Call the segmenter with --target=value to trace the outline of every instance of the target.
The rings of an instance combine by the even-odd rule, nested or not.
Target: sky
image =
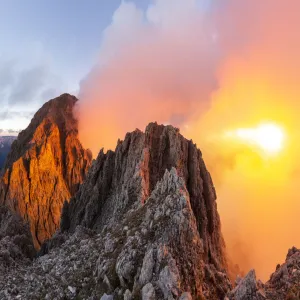
[[[121,5],[121,0],[63,0],[42,1],[38,0],[0,0],[0,135],[13,134],[27,126],[34,113],[44,102],[66,92],[78,95],[80,82],[91,69],[97,58],[104,29],[111,23],[114,11]],[[148,5],[148,1],[135,0],[137,7],[143,8]]]

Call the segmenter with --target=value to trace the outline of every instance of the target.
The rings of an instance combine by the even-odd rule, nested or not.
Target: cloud
[[[228,250],[234,260],[246,271],[250,268],[256,268],[260,277],[266,279],[278,262],[283,261],[288,248],[294,245],[300,246],[300,230],[297,222],[300,211],[298,196],[299,178],[294,175],[299,168],[299,127],[300,93],[299,86],[300,54],[299,19],[300,4],[298,0],[283,1],[265,0],[242,1],[238,0],[211,1],[210,5],[202,5],[204,1],[190,0],[156,0],[145,10],[138,9],[133,3],[123,1],[113,16],[111,24],[103,34],[98,63],[81,84],[78,112],[81,138],[85,144],[96,152],[101,147],[114,148],[117,138],[124,137],[125,132],[133,130],[137,127],[143,129],[150,120],[181,126],[181,131],[200,145],[206,161],[212,171],[219,197],[218,204]],[[287,140],[284,151],[276,158],[268,157],[244,146],[240,149],[222,138],[224,131],[257,126],[261,121],[271,121],[284,127],[287,133]]]
[[[215,73],[217,63],[220,58],[218,46],[213,34],[213,28],[210,28],[210,15],[198,6],[198,1],[190,0],[186,1],[178,0],[172,1],[172,13],[166,1],[158,0],[145,11],[140,10],[132,2],[123,2],[113,15],[111,25],[105,30],[99,56],[99,63],[82,82],[79,96],[81,100],[79,111],[82,140],[96,152],[101,146],[114,147],[117,138],[124,135],[126,131],[133,130],[137,127],[143,128],[147,122],[155,120],[162,123],[174,122],[174,125],[181,125],[209,105],[210,94],[217,86]]]
[[[14,105],[20,103],[29,103],[35,100],[45,88],[45,86],[49,77],[49,70],[44,66],[37,66],[28,70],[23,70],[17,74],[17,79],[11,88],[11,92],[8,98],[8,105]]]
[[[59,91],[61,87],[61,83],[58,77],[53,74],[50,68],[47,64],[41,64],[33,65],[28,68],[21,67],[15,60],[5,60],[0,58],[0,92],[2,96],[1,102],[5,102],[7,106],[11,107],[29,105],[27,104],[45,101],[44,96],[52,95]]]
[[[52,66],[51,61],[48,57],[49,56],[44,50],[40,43],[38,49],[34,48],[34,58],[32,53],[24,53],[19,57],[12,57],[7,54],[0,55],[0,105],[2,108],[0,114],[0,126],[6,130],[10,128],[17,129],[26,127],[34,113],[46,101],[66,91],[64,83],[61,77],[57,75]]]
[[[18,135],[21,130],[7,129],[8,130],[0,129],[0,136],[4,136],[11,135],[15,136]]]
[[[29,118],[36,112],[34,111],[17,111],[5,110],[7,111],[0,112],[0,118],[1,120],[5,120],[21,118]]]

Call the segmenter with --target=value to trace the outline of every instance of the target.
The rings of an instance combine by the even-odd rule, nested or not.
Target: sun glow
[[[236,130],[230,134],[250,144],[255,145],[259,147],[266,153],[270,154],[274,154],[278,153],[282,150],[284,141],[285,135],[283,128],[278,125],[271,123],[265,123],[253,128],[240,128]]]

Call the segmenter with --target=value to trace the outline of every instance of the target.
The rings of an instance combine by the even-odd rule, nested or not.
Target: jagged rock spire
[[[35,246],[38,248],[44,240],[49,239],[59,227],[62,206],[65,200],[69,200],[75,193],[85,177],[91,162],[91,153],[83,148],[78,138],[77,120],[73,117],[73,109],[77,100],[74,96],[64,94],[59,97],[48,102],[35,114],[28,128],[21,132],[13,144],[5,165],[4,174],[0,181],[0,203],[5,205],[18,214],[29,223]]]

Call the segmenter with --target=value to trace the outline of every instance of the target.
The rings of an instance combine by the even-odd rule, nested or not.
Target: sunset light
[[[271,123],[265,123],[253,128],[240,128],[236,130],[230,134],[250,144],[255,145],[261,148],[265,153],[270,154],[276,154],[282,150],[285,136],[284,130],[278,125]]]

